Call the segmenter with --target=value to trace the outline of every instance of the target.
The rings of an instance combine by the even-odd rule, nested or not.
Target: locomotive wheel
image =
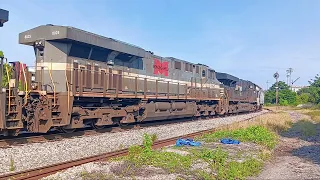
[[[126,123],[123,123],[119,122],[119,125],[122,127],[126,127],[130,124]]]
[[[77,129],[69,129],[64,127],[60,127],[59,130],[60,132],[67,133],[72,133]]]
[[[20,132],[20,129],[15,129],[17,130],[8,130],[7,133],[8,136],[18,136]]]
[[[105,128],[105,126],[103,125],[101,126],[95,125],[96,121],[92,121],[91,124],[91,126],[95,129],[99,130]]]

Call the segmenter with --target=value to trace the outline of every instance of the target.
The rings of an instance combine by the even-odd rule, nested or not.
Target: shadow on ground
[[[305,141],[312,142],[320,142],[320,123],[318,123],[316,124],[309,121],[308,121],[303,120],[296,123],[292,124],[292,127],[288,129],[288,130],[281,133],[280,134],[281,136],[289,138],[298,138]]]
[[[289,138],[298,138],[303,141],[294,142],[295,144],[292,144],[293,149],[290,153],[294,156],[307,160],[311,161],[316,164],[320,165],[320,123],[313,123],[309,121],[306,121],[302,120],[292,124],[292,127],[282,133],[280,133],[281,136]],[[302,143],[300,144],[296,144],[297,143]]]
[[[317,145],[304,146],[297,149],[295,149],[292,151],[292,155],[308,160],[309,160],[316,164],[320,165],[320,146],[319,144]]]

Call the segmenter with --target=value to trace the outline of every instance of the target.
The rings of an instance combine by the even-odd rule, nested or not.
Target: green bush
[[[228,130],[215,132],[211,134],[206,134],[199,138],[207,142],[215,142],[221,139],[222,138],[232,138],[247,142],[253,142],[267,147],[270,149],[274,148],[277,142],[277,135],[266,128],[262,126],[253,126],[243,129],[232,130],[232,131]]]
[[[220,167],[218,171],[218,179],[246,179],[246,177],[256,175],[260,172],[263,166],[263,162],[259,161],[258,160],[253,158],[249,158],[243,162],[240,162],[232,161],[224,167]]]
[[[139,167],[143,165],[151,165],[156,167],[160,167],[169,171],[170,172],[181,172],[186,170],[190,168],[191,166],[192,160],[193,159],[188,156],[184,156],[177,154],[173,152],[167,152],[153,151],[152,148],[152,137],[147,134],[144,134],[143,147],[143,148],[139,146],[131,146],[129,149],[129,154],[127,158],[130,162]]]
[[[290,90],[290,88],[285,82],[279,81],[278,85],[279,89],[279,104],[285,106],[292,105],[296,105],[297,103],[297,97],[296,93]],[[268,104],[275,104],[276,102],[276,84],[273,84],[265,93],[265,103]]]
[[[298,95],[300,94],[297,94],[297,104],[305,104],[309,102],[309,98],[310,94],[308,93],[301,93],[303,94]]]
[[[4,64],[4,70],[3,68],[4,73],[3,71],[2,84],[1,83],[2,87],[7,87],[9,82],[8,83],[8,78],[6,69],[8,69],[9,73],[9,79],[11,78],[11,74],[12,68],[9,64]]]

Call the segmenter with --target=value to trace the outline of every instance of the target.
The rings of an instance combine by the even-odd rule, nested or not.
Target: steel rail
[[[30,180],[39,179],[63,170],[84,164],[92,162],[102,161],[107,160],[111,158],[122,156],[124,156],[128,154],[128,149],[124,149],[116,151],[105,153],[85,158],[83,158],[71,161],[64,162],[47,166],[24,171],[10,174],[7,174],[0,176],[0,179],[4,179],[25,180]],[[154,149],[158,149],[162,147],[167,146],[174,144],[175,144],[176,140],[180,138],[194,138],[195,136],[199,136],[205,133],[213,132],[215,130],[214,129],[210,130],[207,130],[176,137],[163,140],[155,141],[152,147]]]
[[[79,129],[79,131],[76,131],[71,133],[67,133],[53,132],[49,134],[34,135],[30,135],[17,137],[5,137],[4,139],[0,139],[0,149],[3,148],[7,148],[11,146],[20,145],[30,143],[42,143],[50,141],[59,141],[63,139],[74,137],[80,137],[84,136],[95,135],[103,133],[117,132],[126,131],[138,128],[142,128],[141,129],[149,127],[160,127],[166,125],[172,125],[177,124],[194,121],[204,121],[209,119],[197,119],[199,120],[186,119],[180,120],[182,119],[172,119],[174,120],[152,121],[141,124],[132,124],[122,127],[115,126],[113,127],[107,127],[103,129]],[[228,116],[238,116],[235,114],[231,114]],[[255,112],[252,112],[248,113],[243,113],[246,114],[257,113]],[[211,119],[220,118],[215,116],[216,117],[209,118]]]
[[[106,153],[105,153],[98,155],[93,156],[79,159],[46,166],[20,172],[13,173],[2,175],[1,174],[0,179],[30,180],[39,179],[69,168],[92,162],[96,162],[110,159],[115,157],[124,156],[128,154],[128,148],[120,150]],[[155,149],[159,149],[159,148],[175,144],[176,140],[180,138],[193,138],[197,136],[201,136],[201,135],[214,132],[218,129],[227,127],[232,124],[229,124],[218,127],[207,130],[199,131],[197,132],[171,138],[157,141],[154,142],[152,148]],[[242,121],[236,122],[238,123],[246,121],[249,121],[258,116],[253,116],[255,117],[248,118]]]

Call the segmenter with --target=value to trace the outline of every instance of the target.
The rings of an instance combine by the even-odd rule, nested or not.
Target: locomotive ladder
[[[52,107],[51,112],[51,119],[54,125],[55,124],[59,122],[62,121],[61,112],[60,107],[61,109],[59,99],[58,100],[56,92],[52,92],[54,93],[48,93],[49,100],[48,104],[49,102],[49,107]]]
[[[16,84],[12,85],[10,81],[11,79],[10,74],[11,76],[11,72],[9,68],[9,65],[6,61],[5,68],[7,79],[8,87],[5,91],[6,95],[5,96],[6,98],[5,103],[8,105],[5,109],[5,121],[4,126],[5,126],[7,130],[14,130],[10,132],[14,134],[13,135],[19,131],[19,129],[23,128],[22,116],[21,99],[18,94],[19,91]]]

